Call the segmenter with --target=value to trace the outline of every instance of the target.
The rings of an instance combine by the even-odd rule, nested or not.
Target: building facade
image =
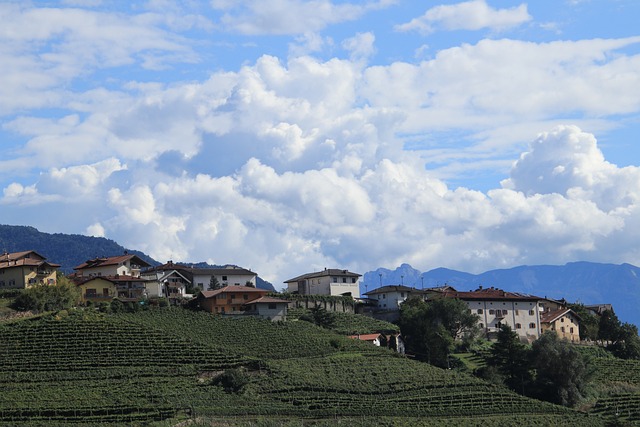
[[[516,332],[522,341],[532,342],[539,338],[542,332],[541,326],[542,298],[528,294],[507,292],[493,287],[484,289],[481,287],[475,291],[466,292],[446,291],[442,293],[442,297],[447,297],[460,299],[466,303],[471,313],[475,314],[479,317],[478,325],[484,332],[487,337],[491,339],[495,337],[502,326],[507,325]]]
[[[321,295],[344,296],[350,296],[354,298],[360,298],[359,281],[360,274],[338,269],[325,269],[322,271],[310,273],[295,277],[284,282],[287,286],[288,293],[296,293],[302,295]]]
[[[374,301],[376,304],[376,308],[380,310],[399,310],[401,304],[411,296],[417,296],[424,299],[426,294],[425,291],[411,287],[399,285],[386,285],[363,294],[368,297],[370,301]]]
[[[75,272],[75,276],[80,277],[105,276],[122,276],[139,277],[142,269],[151,265],[137,256],[125,253],[124,255],[98,258],[88,260],[74,268]]]
[[[28,251],[9,253],[5,253],[0,256],[0,289],[24,289],[37,284],[43,284],[52,285],[56,284],[56,278],[57,270],[61,265],[47,262],[45,257],[32,250]]]

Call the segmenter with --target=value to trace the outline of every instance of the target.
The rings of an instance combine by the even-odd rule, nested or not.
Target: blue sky
[[[558,264],[579,260],[640,264],[640,157],[637,146],[640,123],[640,35],[636,24],[640,3],[634,0],[568,0],[525,2],[488,0],[416,2],[412,1],[244,0],[113,2],[94,0],[0,2],[0,80],[0,224],[32,225],[43,231],[104,236],[163,260],[242,264],[277,285],[290,277],[326,267],[361,272],[408,263],[423,271],[441,266],[475,272],[526,264]]]

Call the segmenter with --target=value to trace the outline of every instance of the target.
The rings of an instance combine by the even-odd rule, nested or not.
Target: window
[[[5,281],[3,280],[1,281],[0,282],[0,286],[5,286]]]
[[[495,310],[491,309],[490,308],[489,313],[490,315],[494,315],[495,314]]]
[[[574,329],[572,326],[570,329],[570,333],[574,334],[572,333],[574,333]]]
[[[227,281],[227,279],[228,281],[227,276],[223,275],[222,278],[223,281]]]
[[[561,323],[564,323],[565,319],[563,318],[560,319]]]
[[[534,311],[535,310],[529,310],[529,315],[532,316],[535,314]]]
[[[231,300],[235,299],[235,294],[231,294],[230,297],[230,299],[233,299]]]
[[[403,299],[405,295],[404,292],[401,292],[401,296]]]
[[[103,288],[103,296],[109,296],[109,289],[107,288]]]
[[[337,283],[337,277],[332,277],[332,281],[333,283]]]
[[[504,315],[505,317],[508,313],[508,311],[506,310],[502,310],[503,317]]]
[[[502,326],[502,324],[499,320],[496,324],[496,328],[500,329]]]
[[[277,308],[276,303],[269,303],[268,308],[271,310],[275,310]]]
[[[97,294],[96,289],[86,289],[85,296],[88,297],[95,297]]]
[[[350,283],[356,283],[356,278],[352,278],[352,282]]]
[[[483,323],[479,323],[479,327],[482,328],[484,328],[484,324]]]
[[[248,300],[248,295],[246,294],[244,294],[243,297],[244,300]]]
[[[386,294],[383,294],[383,299],[386,299]]]
[[[345,277],[342,278],[342,283],[346,283],[347,282],[347,278]]]
[[[11,279],[10,281],[9,279],[9,286],[15,286],[15,279]]]
[[[520,323],[516,323],[515,325],[515,329],[521,329],[521,325]]]
[[[519,310],[515,310],[515,314],[516,316],[519,315]]]
[[[481,309],[477,309],[477,314],[483,314],[483,310]]]
[[[532,322],[532,323],[529,324],[529,328],[531,329],[535,329],[536,328],[536,324]]]
[[[561,327],[561,332],[564,333],[565,331],[565,327]]]

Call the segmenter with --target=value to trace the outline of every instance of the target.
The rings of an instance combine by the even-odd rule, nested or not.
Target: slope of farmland
[[[462,425],[483,420],[483,425],[504,425],[519,420],[519,424],[600,425],[600,417],[587,417],[571,410],[525,398],[467,375],[440,369],[400,357],[389,351],[343,337],[305,322],[273,323],[256,319],[231,319],[177,309],[161,309],[132,314],[100,315],[79,311],[68,316],[49,316],[39,319],[0,324],[0,362],[4,368],[0,373],[0,425],[171,425],[188,418],[225,420],[223,425],[252,425],[251,420],[267,420],[269,425],[303,419],[320,424],[327,420],[344,419],[351,424],[376,425],[383,416],[386,424],[424,425],[425,420],[443,424],[454,418]],[[233,391],[217,383],[228,373],[241,376],[244,380]]]

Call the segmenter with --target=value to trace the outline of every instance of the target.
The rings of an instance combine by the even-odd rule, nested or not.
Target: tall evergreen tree
[[[470,313],[467,306],[463,301],[443,298],[427,302],[418,297],[413,297],[406,300],[401,306],[399,324],[409,351],[413,353],[420,359],[441,367],[449,367],[448,359],[449,355],[453,350],[455,339],[467,334],[477,333],[477,316]]]
[[[490,365],[495,366],[504,377],[505,384],[510,388],[520,393],[525,394],[527,385],[531,380],[531,374],[529,366],[529,351],[526,347],[520,340],[518,334],[507,325],[503,325],[499,331],[497,336],[497,340],[493,345],[491,351],[491,355],[488,361]]]

